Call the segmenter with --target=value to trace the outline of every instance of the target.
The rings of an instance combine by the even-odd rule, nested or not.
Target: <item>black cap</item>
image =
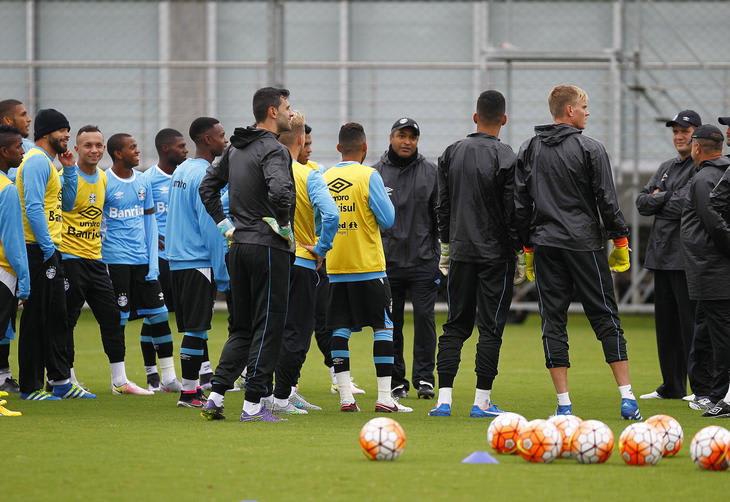
[[[34,121],[34,140],[37,140],[48,134],[61,129],[68,129],[70,132],[70,125],[66,117],[60,112],[54,109],[42,109],[37,114]]]
[[[309,125],[305,124],[305,134],[311,134],[312,130],[312,129]]]
[[[683,110],[676,115],[672,120],[666,122],[666,127],[671,127],[677,125],[681,127],[698,127],[702,125],[702,121],[698,113],[693,110]]]
[[[730,117],[718,117],[718,122],[723,125],[730,126]]]
[[[415,131],[416,136],[420,136],[420,129],[416,121],[410,118],[404,117],[396,121],[391,128],[391,132],[402,129],[412,127]]]
[[[713,125],[708,124],[704,124],[695,130],[691,137],[694,139],[704,139],[720,143],[724,142],[724,136],[720,130],[720,129]]]

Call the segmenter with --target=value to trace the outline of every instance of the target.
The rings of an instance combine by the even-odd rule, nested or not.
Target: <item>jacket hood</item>
[[[555,145],[559,144],[569,137],[576,134],[582,134],[581,130],[566,124],[548,124],[550,125],[535,126],[535,133],[545,145]]]
[[[239,127],[234,130],[234,134],[230,137],[230,142],[232,146],[238,149],[243,149],[256,140],[262,138],[269,134],[273,134],[268,131],[250,126],[243,128]]]
[[[417,150],[412,156],[407,159],[402,159],[398,157],[398,161],[394,161],[394,160],[391,156],[398,156],[393,152],[391,147],[382,154],[380,161],[381,163],[390,165],[398,167],[404,167],[421,161],[425,158]]]
[[[726,170],[730,165],[730,158],[723,156],[717,157],[719,158],[704,161],[700,166],[700,168],[707,166],[711,166],[722,170]]]

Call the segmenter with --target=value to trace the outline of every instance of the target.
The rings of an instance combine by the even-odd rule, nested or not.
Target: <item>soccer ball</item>
[[[683,444],[683,429],[677,420],[670,416],[666,415],[655,415],[646,420],[646,423],[654,427],[662,440],[663,456],[674,456],[679,452]]]
[[[690,445],[690,455],[693,461],[701,468],[707,470],[726,470],[729,465],[727,455],[727,451],[730,446],[730,432],[725,428],[718,426],[709,426],[700,430],[693,438]]]
[[[602,463],[606,462],[611,455],[614,444],[614,437],[612,431],[605,423],[595,420],[586,420],[581,423],[573,435],[571,442],[571,456],[575,458],[579,463],[588,464]]]
[[[368,459],[373,460],[393,460],[400,456],[404,449],[406,444],[406,436],[404,431],[400,424],[391,418],[379,417],[370,420],[363,427],[360,432],[359,441],[363,452]]]
[[[560,432],[562,439],[560,457],[565,458],[571,458],[571,442],[573,435],[582,421],[579,417],[572,415],[557,415],[548,418],[548,422],[556,426]]]
[[[528,422],[521,428],[517,443],[517,450],[520,456],[529,462],[540,463],[549,463],[559,456],[562,442],[562,438],[558,428],[545,420],[538,419]]]
[[[621,456],[626,463],[630,465],[655,465],[662,458],[663,446],[663,442],[662,437],[655,427],[646,423],[635,423],[628,426],[621,434],[619,440],[619,451]]]
[[[528,421],[522,416],[515,413],[504,413],[497,416],[488,427],[487,438],[490,445],[494,450],[501,454],[510,454],[516,452],[518,436],[521,430]]]

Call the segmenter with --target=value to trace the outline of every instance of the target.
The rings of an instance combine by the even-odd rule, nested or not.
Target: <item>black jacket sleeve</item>
[[[287,150],[283,148],[277,148],[265,156],[262,161],[262,168],[264,177],[268,190],[268,197],[275,209],[275,215],[277,222],[282,226],[290,225],[290,211],[291,207],[294,203],[295,194],[291,172],[291,159]]]
[[[521,249],[521,240],[518,236],[515,221],[515,167],[516,157],[511,150],[508,152],[500,152],[499,162],[500,164],[497,174],[497,179],[502,191],[502,203],[504,210],[504,219],[511,244],[513,249],[517,250]]]
[[[726,223],[730,223],[730,169],[728,169],[710,194],[710,201],[709,203],[713,210],[717,212],[722,217]]]
[[[693,187],[697,213],[703,225],[711,237],[718,250],[730,258],[730,228],[727,223],[716,209],[720,205],[716,195],[716,202],[711,203],[713,189],[715,188],[710,181],[706,180],[701,183],[694,183]],[[723,198],[724,185],[720,191],[719,197]],[[720,182],[721,184],[725,178],[724,175]]]
[[[646,216],[650,216],[655,215],[661,211],[663,206],[668,199],[667,195],[672,195],[664,191],[653,193],[655,189],[659,188],[658,181],[664,170],[662,165],[640,192],[636,200],[636,204],[639,214]]]
[[[619,206],[609,159],[605,148],[600,143],[596,142],[589,146],[588,152],[591,171],[591,180],[593,191],[602,221],[609,239],[613,239],[629,235],[629,231]]]
[[[220,190],[228,183],[229,167],[228,155],[231,147],[229,146],[219,161],[209,166],[199,188],[199,194],[206,210],[215,222],[217,224],[226,218],[221,201]]]
[[[530,228],[534,207],[534,202],[529,192],[528,183],[531,175],[530,160],[532,140],[522,145],[515,161],[514,170],[514,223],[520,240],[524,246],[530,246]]]
[[[435,183],[429,200],[429,214],[431,222],[430,230],[434,240],[438,240],[440,236],[439,233],[439,218],[438,214],[439,206],[439,188],[440,184],[438,178],[438,171],[437,173],[437,178]]]
[[[449,188],[448,180],[449,162],[449,157],[450,149],[448,148],[438,160],[438,223],[440,239],[442,243],[448,243],[450,236],[450,211]]]
[[[658,215],[665,219],[680,221],[686,202],[689,185],[689,182],[682,187],[674,191],[663,192],[665,195],[665,202]]]

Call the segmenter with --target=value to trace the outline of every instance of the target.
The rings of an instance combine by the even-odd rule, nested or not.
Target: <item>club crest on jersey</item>
[[[64,290],[67,291],[70,289],[70,284],[68,279],[66,278],[64,278]]]
[[[139,201],[143,202],[146,198],[146,190],[144,187],[140,187],[137,192],[137,196]]]
[[[158,297],[160,301],[164,302],[164,296],[163,292],[159,292]]]
[[[47,269],[46,270],[45,274],[48,280],[53,279],[54,279],[56,275],[57,271],[55,266],[51,266]]]
[[[394,190],[393,188],[389,187],[386,186],[385,189],[388,196],[391,196],[393,194]]]
[[[89,198],[88,200],[90,204],[94,204],[96,201],[96,194],[92,192],[91,194],[90,192]]]
[[[128,302],[128,298],[127,295],[123,294],[122,294],[118,296],[118,304],[120,307],[124,307],[127,306]]]

